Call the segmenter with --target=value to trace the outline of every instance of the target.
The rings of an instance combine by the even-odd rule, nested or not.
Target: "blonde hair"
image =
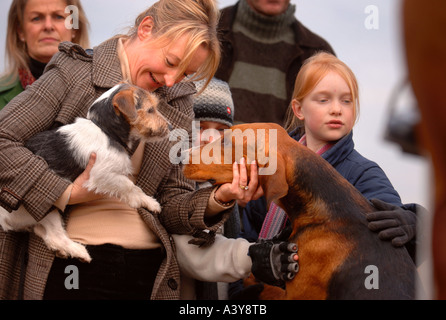
[[[206,79],[206,82],[202,90],[206,87],[217,70],[220,62],[221,52],[220,45],[217,34],[217,26],[220,14],[217,4],[215,0],[160,0],[143,12],[136,18],[135,23],[127,35],[132,41],[137,35],[137,31],[138,27],[145,17],[151,16],[154,23],[153,34],[155,38],[155,44],[166,45],[173,43],[181,37],[185,35],[189,36],[189,40],[186,49],[186,54],[179,66],[179,74],[183,74],[186,70],[192,59],[193,55],[200,46],[204,46],[210,53],[204,64],[199,69],[189,80],[194,81]]]
[[[23,29],[24,17],[24,13],[28,0],[13,0],[9,10],[6,40],[6,50],[5,55],[8,67],[1,79],[11,83],[18,77],[18,69],[23,68],[28,70],[29,59],[29,55],[27,51],[26,43],[20,40],[18,30],[19,28]],[[65,0],[66,4],[76,6],[79,14],[78,18],[79,25],[79,29],[76,29],[75,36],[72,40],[72,42],[77,43],[85,48],[89,48],[89,37],[88,33],[89,23],[80,1],[81,0]]]
[[[355,110],[355,118],[358,119],[359,115],[359,90],[357,80],[351,69],[343,62],[332,54],[324,52],[319,52],[306,60],[302,66],[296,78],[292,99],[293,101],[295,99],[300,102],[307,96],[328,73],[333,71],[340,75],[346,82],[350,90]],[[303,121],[300,120],[294,115],[291,104],[288,109],[284,127],[289,132],[300,127],[303,129]]]

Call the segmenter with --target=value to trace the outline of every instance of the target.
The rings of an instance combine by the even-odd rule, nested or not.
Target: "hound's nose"
[[[168,124],[168,130],[171,131],[174,129],[172,125],[169,123]]]

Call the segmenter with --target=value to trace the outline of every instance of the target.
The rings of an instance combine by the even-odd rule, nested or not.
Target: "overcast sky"
[[[354,139],[357,150],[366,157],[377,162],[383,169],[401,196],[404,203],[415,202],[430,208],[429,164],[425,159],[401,153],[399,147],[383,140],[383,133],[386,125],[389,100],[393,89],[405,75],[405,64],[402,52],[400,22],[400,10],[401,2],[397,0],[290,0],[296,7],[296,17],[311,30],[323,37],[332,45],[338,57],[348,64],[359,80],[361,109],[359,121],[354,129]],[[91,44],[95,46],[117,33],[125,32],[127,27],[131,26],[137,14],[152,4],[154,0],[83,0],[82,2],[91,26],[90,34]],[[0,7],[0,49],[0,70],[4,71],[4,49],[7,15],[11,0],[0,0]],[[218,4],[222,7],[234,4],[237,0],[220,0]]]

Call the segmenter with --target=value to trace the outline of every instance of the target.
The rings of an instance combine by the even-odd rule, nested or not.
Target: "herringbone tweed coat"
[[[76,116],[86,116],[90,104],[104,92],[122,80],[121,68],[116,49],[118,38],[113,38],[94,48],[93,55],[86,53],[80,46],[67,42],[61,43],[59,53],[55,55],[48,65],[47,70],[35,83],[9,103],[0,113],[0,205],[9,210],[16,208],[22,203],[36,220],[42,219],[70,183],[48,170],[43,160],[31,154],[23,145],[26,140],[38,132],[57,126],[73,122]],[[203,215],[211,193],[211,188],[201,189],[196,192],[192,181],[185,179],[179,165],[172,164],[169,158],[170,142],[167,141],[146,145],[143,161],[137,183],[147,194],[156,197],[163,209],[160,214],[154,215],[143,209],[138,209],[142,218],[160,239],[166,251],[166,258],[160,268],[152,293],[151,299],[179,299],[180,275],[175,256],[175,248],[169,233],[196,233],[204,229],[215,230],[225,221],[230,209],[221,213],[217,222],[210,227],[205,224]],[[41,239],[32,233],[7,232],[0,231],[0,299],[42,299],[47,277],[55,255],[48,250]],[[173,127],[185,129],[190,133],[193,116],[192,101],[191,95],[195,93],[195,86],[190,83],[180,83],[171,88],[160,88],[157,92],[161,98],[160,111],[169,120]]]

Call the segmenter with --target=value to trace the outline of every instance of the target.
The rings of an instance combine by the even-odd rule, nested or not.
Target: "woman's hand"
[[[215,192],[215,196],[218,201],[226,203],[236,199],[239,205],[245,206],[248,201],[258,199],[263,195],[263,191],[261,187],[258,183],[258,168],[255,161],[252,162],[250,168],[250,179],[248,184],[247,168],[244,157],[240,161],[240,172],[237,162],[234,162],[233,167],[233,182],[224,184]]]
[[[104,195],[98,194],[93,191],[89,191],[88,189],[84,187],[85,182],[89,179],[91,171],[96,160],[96,154],[92,153],[90,157],[89,161],[85,169],[74,181],[72,185],[72,189],[69,201],[68,202],[69,205],[72,205],[86,202],[99,199],[104,197]]]

